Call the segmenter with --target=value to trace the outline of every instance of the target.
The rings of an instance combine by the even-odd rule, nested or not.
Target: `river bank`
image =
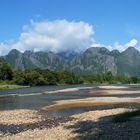
[[[11,123],[8,120],[8,123],[4,122],[4,125],[2,122],[0,129],[3,125],[3,128],[1,130],[0,138],[4,140],[15,140],[19,139],[24,140],[30,139],[41,140],[72,140],[70,139],[77,140],[77,139],[82,140],[86,139],[88,140],[93,139],[110,140],[108,139],[120,140],[129,139],[133,140],[137,140],[140,136],[140,124],[138,120],[138,118],[134,119],[129,122],[122,123],[120,124],[116,124],[112,122],[112,116],[129,110],[131,109],[121,108],[115,108],[117,109],[113,109],[101,110],[91,111],[71,116],[71,117],[62,118],[49,120],[41,118],[37,115],[30,113],[26,110],[23,111],[16,115],[17,122]],[[25,118],[24,124],[21,117],[17,118],[21,113]],[[25,116],[22,114],[24,111]],[[34,119],[30,122],[31,118]]]
[[[30,86],[25,86],[14,84],[9,82],[3,81],[5,82],[0,81],[0,90],[9,89],[13,89],[26,88]]]
[[[138,140],[140,137],[140,125],[139,116],[133,117],[130,122],[116,123],[113,122],[113,118],[118,114],[128,111],[136,110],[140,108],[140,87],[136,85],[92,85],[84,87],[83,85],[75,87],[70,86],[58,87],[50,87],[50,89],[45,87],[36,93],[29,92],[29,93],[20,94],[20,90],[16,93],[14,95],[10,94],[5,96],[0,97],[0,102],[4,101],[4,105],[0,104],[0,139],[5,140],[15,140],[19,139],[24,140],[30,139],[39,140],[78,140],[76,139],[83,140],[99,139],[102,140],[127,140],[129,139],[134,140]]]

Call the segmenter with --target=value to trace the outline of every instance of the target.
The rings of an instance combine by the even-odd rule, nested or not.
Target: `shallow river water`
[[[85,94],[83,93],[87,91],[83,89],[90,88],[90,89],[100,86],[97,84],[89,84],[85,85],[73,85],[55,86],[49,86],[33,87],[20,89],[4,90],[0,90],[0,110],[4,110],[21,109],[28,109],[39,110],[44,107],[55,104],[57,100],[58,101],[61,100],[80,99],[97,96],[98,95],[87,93]],[[61,117],[79,113],[87,111],[92,109],[92,107],[81,107],[69,108],[70,107],[63,109],[59,110],[57,109],[52,111],[48,111],[47,113],[49,117]],[[60,92],[66,89],[75,89],[73,88],[78,88],[78,90],[74,91],[72,91]],[[140,96],[140,95],[137,94],[137,96]],[[59,91],[59,93],[56,92]],[[124,96],[122,95],[121,95],[119,96]]]

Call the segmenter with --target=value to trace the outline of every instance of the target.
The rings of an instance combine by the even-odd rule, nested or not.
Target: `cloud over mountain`
[[[5,43],[0,43],[0,55],[4,55],[8,53],[11,49],[16,49],[22,52],[26,50],[31,50],[35,52],[40,51],[64,52],[67,51],[74,51],[78,52],[83,51],[90,47],[105,47],[111,50],[113,49],[117,49],[121,51],[125,49],[130,46],[136,47],[137,43],[138,43],[136,39],[131,40],[127,43],[123,45],[121,45],[117,42],[113,45],[105,45],[98,43],[95,42],[94,35],[94,31],[93,26],[85,22],[81,21],[70,21],[64,20],[44,21],[36,22],[32,20],[31,20],[30,24],[24,26],[22,32],[17,40],[17,41]]]
[[[136,39],[131,39],[130,41],[123,45],[122,45],[118,42],[114,43],[114,45],[110,48],[114,49],[118,49],[117,50],[123,51],[127,48],[131,46],[132,47],[136,47],[138,50],[139,48],[137,48],[137,46],[138,42]]]
[[[8,45],[8,44],[1,43],[0,47],[1,53],[1,54],[5,53],[9,50],[12,49],[16,49],[21,51],[22,52],[26,51],[24,50],[41,51],[51,51],[55,52],[68,51],[76,51],[78,52],[87,49],[94,41],[93,36],[94,32],[93,30],[93,26],[81,21],[80,22],[63,20],[56,20],[52,21],[45,21],[37,22],[31,21],[31,23],[30,24],[23,27],[23,31],[20,36],[17,42],[13,43]]]

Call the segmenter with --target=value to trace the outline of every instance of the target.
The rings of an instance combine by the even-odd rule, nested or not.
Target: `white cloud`
[[[123,45],[122,45],[117,42],[113,44],[115,45],[105,45],[98,43],[95,42],[94,37],[94,33],[93,26],[88,24],[88,23],[82,21],[76,22],[78,21],[57,20],[51,21],[44,21],[36,22],[32,20],[31,21],[29,25],[24,25],[23,27],[23,31],[16,42],[0,43],[0,55],[4,55],[8,53],[11,49],[16,49],[22,52],[26,50],[39,51],[50,51],[54,52],[69,51],[77,51],[75,52],[83,51],[90,47],[105,47],[109,49],[110,50],[117,49],[121,51],[125,49],[130,46],[136,47],[138,41],[135,39],[130,40],[129,42]]]
[[[45,21],[37,22],[31,21],[30,25],[26,25],[23,27],[23,31],[20,36],[17,42],[13,43],[9,45],[5,43],[5,44],[0,45],[0,55],[5,54],[10,50],[12,49],[16,49],[22,52],[26,51],[24,50],[41,51],[51,51],[55,52],[66,51],[76,51],[78,52],[87,49],[94,41],[93,36],[94,32],[93,30],[93,26],[81,21],[80,22],[63,20],[57,20],[53,21]]]
[[[138,41],[135,39],[133,39],[131,40],[125,44],[123,44],[123,45],[118,42],[115,42],[113,46],[112,45],[112,49],[116,49],[120,51],[120,52],[123,51],[129,47],[134,47],[138,49],[137,47]]]
[[[115,49],[119,50],[121,52],[128,48],[129,47],[134,47],[138,49],[139,50],[138,46],[137,48],[138,40],[134,39],[133,39],[128,42],[124,44],[123,45],[118,42],[116,42],[112,45],[108,45],[100,44],[95,42],[90,46],[93,47],[104,47],[111,51]]]
[[[138,43],[139,42],[135,39],[130,40],[127,44],[126,42],[125,46],[126,48],[131,46],[132,47],[136,47],[136,46]]]
[[[7,54],[11,48],[10,47],[9,45],[4,43],[0,43],[0,56],[3,55]]]

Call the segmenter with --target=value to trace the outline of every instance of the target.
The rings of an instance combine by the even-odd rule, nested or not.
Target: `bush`
[[[25,84],[32,86],[39,85],[44,85],[45,83],[45,81],[42,75],[37,72],[37,71],[32,70],[30,71],[25,72]]]
[[[11,67],[7,62],[2,59],[0,59],[0,80],[12,80],[13,76],[13,72]]]

